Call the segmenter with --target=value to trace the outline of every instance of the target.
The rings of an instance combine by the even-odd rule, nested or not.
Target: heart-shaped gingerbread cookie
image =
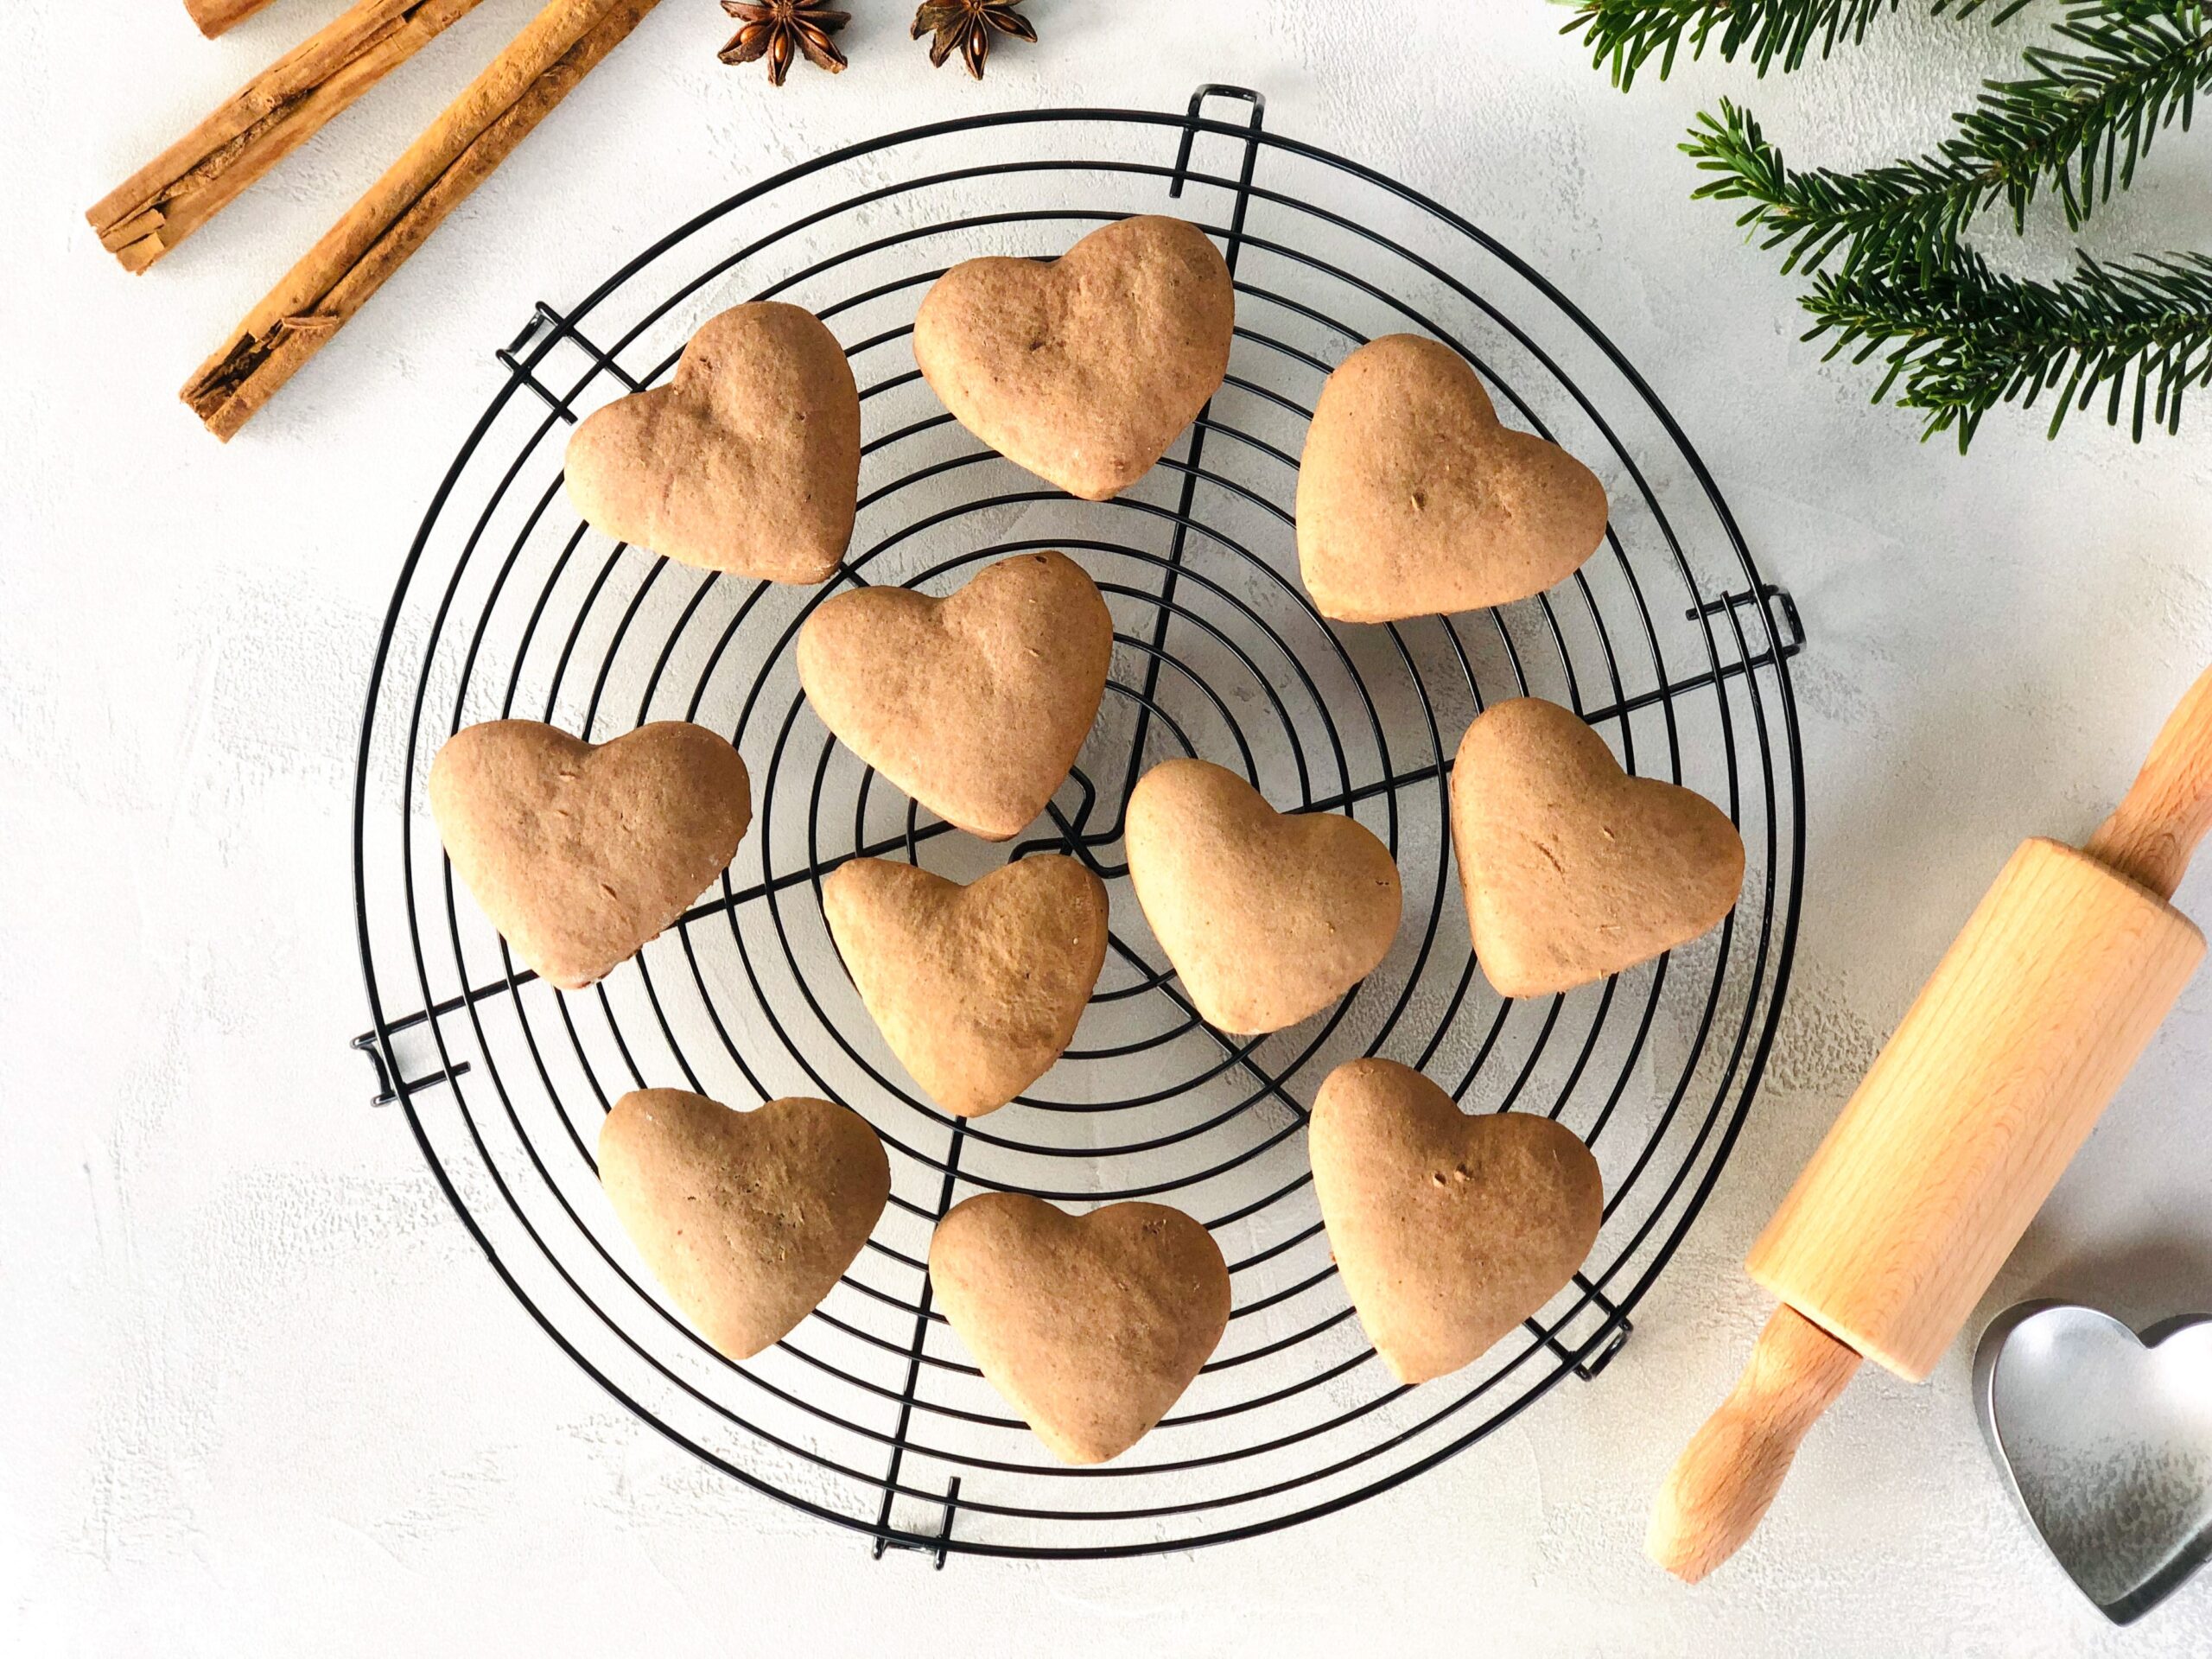
[[[1459,745],[1452,785],[1453,840],[1475,951],[1491,985],[1504,997],[1541,996],[1600,980],[1699,937],[1721,921],[1738,900],[1745,867],[1742,837],[1725,813],[1688,788],[1624,774],[1603,739],[1571,711],[1543,700],[1523,697],[1496,705],[1476,719]]]
[[[1160,1421],[1203,1367],[1226,1329],[1231,1305],[1230,1279],[1218,1248],[1203,1225],[1177,1210],[1142,1201],[1113,1204],[1079,1217],[1027,1195],[992,1192],[968,1198],[944,1217],[931,1239],[928,1266],[936,1299],[984,1372],[1057,1458],[1074,1465],[1103,1463],[1133,1446]]]
[[[1497,606],[1539,594],[1573,574],[1602,542],[1609,513],[1605,489],[1587,467],[1554,443],[1502,426],[1476,372],[1458,353],[1433,340],[1401,334],[1381,337],[1352,353],[1328,378],[1314,410],[1300,464],[1296,499],[1297,537],[1304,585],[1323,614],[1343,620],[1374,623]]]
[[[830,931],[860,995],[894,1053],[927,1094],[956,1116],[977,1116],[1007,1103],[1049,1070],[1071,1041],[1104,963],[1109,910],[1103,882],[1071,857],[1046,855],[1022,859],[965,887],[906,863],[864,858],[843,863],[823,882],[823,909]]]
[[[464,728],[442,745],[429,770],[428,799],[448,856],[463,884],[519,957],[549,982],[571,991],[595,982],[673,923],[728,864],[750,822],[749,782],[743,761],[728,741],[702,727],[683,721],[652,722],[605,745],[594,746],[547,724],[504,719]]]
[[[1379,838],[1349,817],[1334,813],[1277,814],[1250,784],[1221,766],[1191,758],[1166,760],[1146,773],[1128,801],[1124,842],[1131,880],[1147,921],[1202,1018],[1223,1032],[1249,1035],[1284,1029],[1328,1006],[1376,967],[1389,950],[1401,919],[1402,888],[1395,864]]]
[[[614,1212],[653,1274],[683,1313],[721,1354],[741,1361],[788,1334],[825,1298],[864,1246],[891,1189],[887,1158],[873,1128],[846,1107],[811,1098],[786,1098],[742,1112],[686,1090],[655,1089],[626,1093],[608,1113],[599,1136],[600,1176]]]
[[[670,384],[625,397],[596,410],[578,425],[567,447],[565,478],[570,500],[588,523],[606,533],[686,565],[782,582],[816,583],[833,574],[849,543],[855,518],[861,437],[859,395],[842,347],[816,316],[795,305],[764,301],[739,306],[710,319],[686,344]]]
[[[1315,1191],[1338,1271],[1370,1341],[1398,1381],[1413,1384],[1446,1375],[1471,1362],[1564,1287],[1586,1256],[1602,1225],[1602,1179],[1596,1160],[1577,1135],[1548,1117],[1517,1112],[1465,1115],[1442,1090],[1411,1067],[1373,1057],[1340,1065],[1322,1083],[1307,1128]]]
[[[989,841],[1010,838],[1033,822],[1065,778],[1096,716],[1113,652],[1113,620],[1096,586],[1080,567],[1057,551],[1016,556],[988,566],[956,593],[940,600],[903,588],[872,588],[841,594],[823,602],[802,627],[795,654],[807,700],[830,730],[893,783],[950,823]]]
[[[1140,215],[1092,231],[1053,263],[1002,257],[973,259],[955,266],[932,286],[918,309],[912,337],[916,359],[929,385],[964,427],[1008,459],[1081,499],[1104,501],[1127,488],[1149,470],[1220,387],[1227,368],[1234,319],[1234,286],[1223,257],[1203,232],[1179,219]]]

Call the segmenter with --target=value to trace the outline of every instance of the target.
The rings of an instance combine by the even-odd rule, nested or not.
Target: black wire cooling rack
[[[1024,111],[919,127],[803,163],[702,213],[564,312],[543,304],[499,358],[509,373],[440,486],[403,571],[378,645],[359,756],[355,896],[373,1029],[358,1039],[467,1227],[552,1338],[631,1409],[720,1471],[888,1548],[1055,1557],[1134,1554],[1255,1535],[1332,1511],[1399,1484],[1499,1427],[1565,1377],[1595,1378],[1705,1199],[1745,1116],[1774,1031],[1792,957],[1804,846],[1802,775],[1786,663],[1802,639],[1789,597],[1762,582],[1712,478],[1650,387],[1580,310],[1485,231],[1363,166],[1266,130],[1258,93],[1206,86],[1186,111]],[[1313,1198],[1301,1129],[1313,1092],[1333,1065],[1373,1052],[1421,1066],[1471,1109],[1544,1111],[1583,1135],[1605,1171],[1605,1223],[1581,1275],[1516,1337],[1447,1380],[1400,1389],[1369,1349],[1337,1280]],[[1605,478],[1614,509],[1605,548],[1552,594],[1498,611],[1372,628],[1325,624],[1297,582],[1291,505],[1306,417],[1332,365],[1364,339],[1399,329],[1433,334],[1467,354],[1511,421],[1561,441]],[[1217,238],[1236,276],[1238,321],[1228,381],[1185,440],[1135,490],[1107,505],[1071,501],[976,444],[920,385],[908,341],[918,297],[950,263],[983,252],[1053,255],[1101,222],[1160,210],[1183,213]],[[945,593],[992,558],[1048,546],[1087,565],[1116,618],[1115,668],[1100,723],[1036,836],[1006,849],[949,832],[842,751],[804,705],[791,661],[798,626],[831,591],[887,582]],[[651,718],[697,719],[736,741],[754,776],[756,822],[721,887],[601,986],[563,995],[520,969],[450,878],[423,799],[431,754],[461,724],[510,715],[546,719],[601,741]],[[1549,1000],[1501,1002],[1476,970],[1448,852],[1448,768],[1459,734],[1487,701],[1530,691],[1576,707],[1633,771],[1691,784],[1726,807],[1745,834],[1751,868],[1738,909],[1716,935],[1608,983]],[[567,427],[593,406],[664,378],[697,324],[737,301],[777,296],[808,306],[847,343],[866,414],[860,518],[847,563],[822,589],[783,588],[684,569],[591,532],[566,505],[560,474]],[[931,1225],[959,1196],[1016,1189],[1077,1205],[1142,1195],[1179,1205],[1210,1225],[1232,1268],[1236,1308],[1222,1347],[1166,1422],[1116,1463],[1077,1470],[1055,1465],[989,1388],[932,1306],[924,1264]],[[893,1153],[893,1194],[874,1237],[827,1302],[779,1346],[740,1365],[712,1351],[659,1297],[600,1194],[593,1147],[611,1100],[646,1085],[686,1086],[738,1106],[793,1092],[834,1096],[866,1115]],[[1404,874],[1406,925],[1385,964],[1326,1015],[1256,1041],[1227,1039],[1198,1021],[1142,922],[1119,852],[1123,802],[1142,767],[1170,753],[1199,753],[1251,777],[1279,807],[1352,812],[1385,838]],[[822,876],[856,853],[909,859],[963,880],[1043,848],[1071,852],[1109,880],[1114,927],[1107,970],[1070,1052],[1021,1102],[964,1123],[917,1096],[845,979],[818,907]]]

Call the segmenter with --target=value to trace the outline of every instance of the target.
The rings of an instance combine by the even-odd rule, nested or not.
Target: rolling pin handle
[[[2212,669],[2208,669],[2194,683],[2158,733],[2143,767],[2126,796],[2082,849],[2090,855],[2163,899],[2170,899],[2180,882],[2198,842],[2212,824]]]
[[[1751,1535],[1779,1491],[1803,1434],[1844,1389],[1861,1361],[1858,1352],[1783,1303],[1771,1316],[1734,1391],[1699,1431],[1675,1465],[1655,1503],[1644,1546],[1650,1558],[1687,1582],[1696,1582],[1733,1554]]]

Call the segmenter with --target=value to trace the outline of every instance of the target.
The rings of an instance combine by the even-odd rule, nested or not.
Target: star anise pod
[[[925,0],[916,14],[910,36],[915,39],[932,31],[935,36],[929,54],[931,65],[941,68],[956,50],[959,52],[971,77],[982,79],[995,30],[1034,43],[1038,38],[1033,24],[1017,10],[1024,0]]]
[[[802,54],[818,68],[835,74],[847,67],[847,59],[830,38],[850,22],[850,13],[803,0],[721,0],[725,11],[742,25],[718,55],[724,64],[746,64],[766,56],[770,84],[781,86],[796,55]]]

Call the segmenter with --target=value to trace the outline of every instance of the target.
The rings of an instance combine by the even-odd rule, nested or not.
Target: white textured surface
[[[856,0],[845,77],[797,70],[783,93],[713,61],[725,22],[709,0],[664,5],[238,443],[219,449],[171,397],[205,351],[530,9],[493,0],[150,276],[129,279],[98,253],[80,209],[338,0],[286,0],[219,44],[201,44],[173,0],[10,9],[0,25],[0,99],[22,152],[0,283],[15,391],[0,418],[10,536],[0,569],[0,835],[10,873],[0,947],[0,1651],[27,1654],[880,1653],[892,1643],[974,1651],[1347,1652],[1386,1639],[1391,1651],[2038,1655],[2212,1653],[2212,1576],[2123,1637],[2084,1606],[2008,1510],[1971,1421],[1963,1344],[1926,1388],[1863,1379],[1816,1433],[1765,1530],[1715,1583],[1685,1592],[1639,1556],[1645,1502],[1676,1448],[1731,1380],[1765,1310],[1735,1263],[1959,918],[2021,833],[2082,836],[2123,785],[2159,715],[2212,652],[2210,399],[2190,438],[2133,448],[2091,423],[2051,448],[2030,417],[1993,416],[1968,463],[1865,403],[1866,375],[1816,363],[1772,260],[1742,249],[1670,147],[1697,105],[1744,90],[1796,159],[1863,162],[1936,136],[1939,112],[2005,60],[1984,26],[1893,19],[1865,52],[1785,83],[1707,66],[1616,97],[1535,0],[1214,0],[1204,6],[1032,0],[1046,45],[1002,50],[985,86],[929,72],[898,0]],[[1622,341],[1707,455],[1767,569],[1797,594],[1812,643],[1796,667],[1810,761],[1812,849],[1798,982],[1765,1093],[1714,1200],[1601,1385],[1570,1389],[1433,1476],[1329,1522],[1200,1556],[1082,1568],[868,1560],[865,1550],[717,1478],[623,1415],[533,1328],[473,1249],[343,1040],[362,1025],[345,833],[359,688],[404,544],[529,297],[569,296],[697,207],[813,150],[963,109],[1087,102],[1171,108],[1205,78],[1264,87],[1272,124],[1398,174],[1501,232]],[[2212,980],[2195,987],[1989,1299],[2078,1295],[2137,1320],[2206,1302],[2212,1281]],[[2096,244],[2212,245],[2211,139],[2175,139]]]

